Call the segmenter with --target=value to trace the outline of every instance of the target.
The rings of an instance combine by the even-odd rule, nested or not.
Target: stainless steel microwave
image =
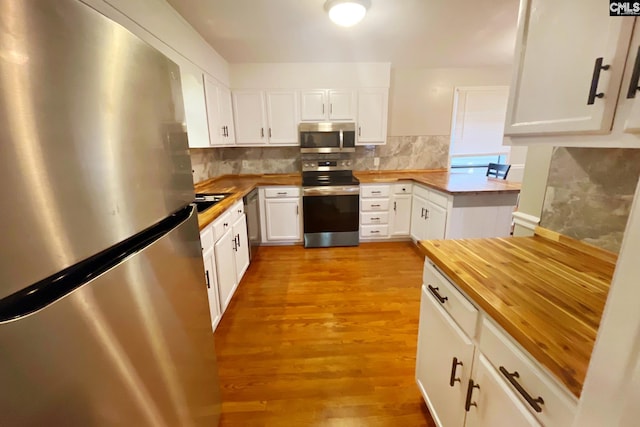
[[[351,122],[334,123],[328,122],[322,122],[320,123],[303,123],[299,124],[299,134],[301,153],[328,153],[351,152],[355,152],[356,130],[355,123]]]

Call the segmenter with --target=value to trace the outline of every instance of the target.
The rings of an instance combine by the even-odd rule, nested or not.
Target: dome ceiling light
[[[337,25],[345,27],[350,27],[360,22],[364,17],[368,8],[370,7],[371,1],[369,0],[327,0],[324,5],[325,9],[328,13],[330,19]]]

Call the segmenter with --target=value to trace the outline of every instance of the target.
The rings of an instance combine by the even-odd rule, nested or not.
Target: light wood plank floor
[[[414,381],[414,376],[421,279],[423,259],[411,243],[369,243],[353,248],[305,249],[301,246],[261,247],[244,278],[217,329],[215,335],[223,402],[221,427],[250,426],[435,426]]]

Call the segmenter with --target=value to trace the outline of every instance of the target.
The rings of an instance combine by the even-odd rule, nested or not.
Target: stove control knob
[[[304,163],[304,167],[309,167],[309,164],[308,163]]]
[[[348,166],[352,165],[351,164],[351,161],[347,161],[346,164]]]

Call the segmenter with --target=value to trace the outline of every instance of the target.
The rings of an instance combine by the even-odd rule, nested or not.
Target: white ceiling
[[[393,67],[472,67],[510,65],[512,60],[519,0],[374,0],[364,20],[352,28],[338,27],[330,21],[323,7],[325,0],[167,0],[229,63],[257,62],[391,62]]]

